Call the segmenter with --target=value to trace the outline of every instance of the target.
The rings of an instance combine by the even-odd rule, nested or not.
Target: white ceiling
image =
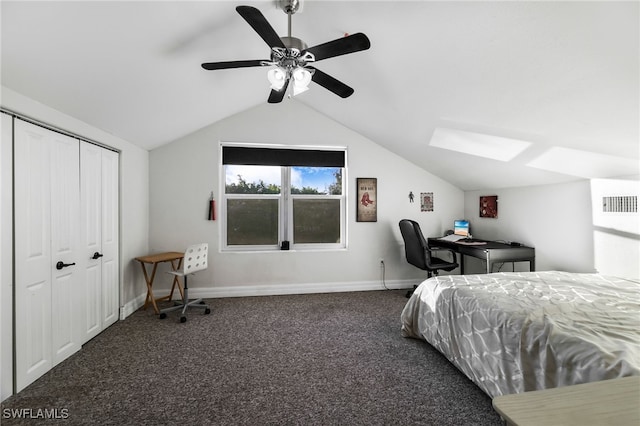
[[[356,89],[354,95],[344,100],[315,84],[293,102],[301,102],[465,190],[544,184],[593,177],[611,177],[638,174],[639,158],[640,2],[576,2],[332,1],[305,0],[302,12],[293,15],[293,34],[311,46],[341,37],[346,33],[364,32],[372,42],[369,50],[318,62],[316,67]],[[151,150],[219,120],[266,102],[269,91],[265,68],[249,68],[208,72],[199,67],[202,62],[269,58],[269,48],[234,9],[242,3],[258,7],[280,35],[287,34],[287,16],[276,7],[276,1],[94,1],[1,1],[2,85],[142,147]],[[459,146],[472,146],[475,153],[487,135],[514,139],[527,148],[506,160],[462,152],[439,141],[437,147],[429,145],[435,130],[470,137]]]

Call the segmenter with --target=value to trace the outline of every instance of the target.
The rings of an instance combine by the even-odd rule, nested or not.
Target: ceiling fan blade
[[[276,90],[272,89],[269,96],[268,101],[268,103],[280,103],[283,99],[287,91],[288,86],[289,84],[290,78],[287,78],[281,90]]]
[[[238,61],[229,61],[217,62],[203,63],[202,67],[207,70],[214,70],[236,68],[253,67],[258,66],[262,66],[264,62],[269,62],[266,60],[242,60]]]
[[[312,81],[322,86],[337,95],[343,98],[347,98],[354,93],[354,89],[350,87],[331,76],[313,67],[307,66],[307,68],[315,70],[312,76]]]
[[[237,6],[236,10],[262,38],[270,48],[277,47],[285,48],[284,44],[278,35],[260,11],[256,8],[249,6]]]
[[[315,57],[315,62],[320,60],[369,49],[370,46],[370,42],[366,35],[362,33],[357,33],[352,35],[331,41],[305,49],[300,53],[302,55],[307,52],[312,53]]]

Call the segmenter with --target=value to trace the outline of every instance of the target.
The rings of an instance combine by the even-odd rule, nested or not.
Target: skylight
[[[548,150],[527,164],[528,166],[549,171],[586,178],[602,178],[634,175],[639,173],[639,165],[638,160],[568,148],[558,147],[553,147]]]
[[[459,152],[471,155],[502,161],[510,161],[530,146],[530,142],[486,134],[443,128],[436,128],[433,134],[430,142],[430,146],[436,147]]]

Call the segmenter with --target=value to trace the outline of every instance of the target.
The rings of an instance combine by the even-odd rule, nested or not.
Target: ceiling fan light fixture
[[[293,72],[293,95],[295,96],[308,90],[308,87],[312,79],[312,75],[310,71],[302,67],[297,67]]]
[[[268,79],[271,84],[271,89],[277,91],[282,90],[285,84],[286,80],[286,71],[279,67],[269,70],[267,74]]]
[[[308,90],[308,86],[311,80],[342,98],[347,98],[353,94],[353,89],[335,78],[310,65],[320,60],[331,58],[369,49],[371,44],[366,35],[362,33],[353,34],[313,46],[309,48],[302,40],[291,35],[291,18],[294,13],[301,11],[302,0],[277,0],[279,6],[288,16],[288,32],[286,37],[281,37],[270,24],[260,10],[255,7],[244,5],[237,6],[236,11],[246,21],[271,49],[270,59],[209,62],[200,64],[206,70],[221,70],[226,69],[265,66],[274,67],[266,73],[271,86],[271,91],[268,98],[268,103],[280,103],[284,98],[291,80],[292,91],[294,96]]]

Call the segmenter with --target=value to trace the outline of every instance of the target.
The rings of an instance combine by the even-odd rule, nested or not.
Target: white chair
[[[204,304],[203,299],[196,299],[189,302],[188,293],[188,288],[187,277],[195,272],[207,269],[208,247],[208,243],[203,243],[190,246],[186,249],[181,269],[176,271],[168,271],[168,273],[183,278],[184,283],[183,302],[176,302],[176,306],[160,310],[160,319],[166,318],[168,312],[178,310],[182,310],[180,318],[180,322],[184,323],[187,320],[186,315],[187,308],[191,307],[204,309],[204,314],[209,314],[211,311],[208,305]]]

